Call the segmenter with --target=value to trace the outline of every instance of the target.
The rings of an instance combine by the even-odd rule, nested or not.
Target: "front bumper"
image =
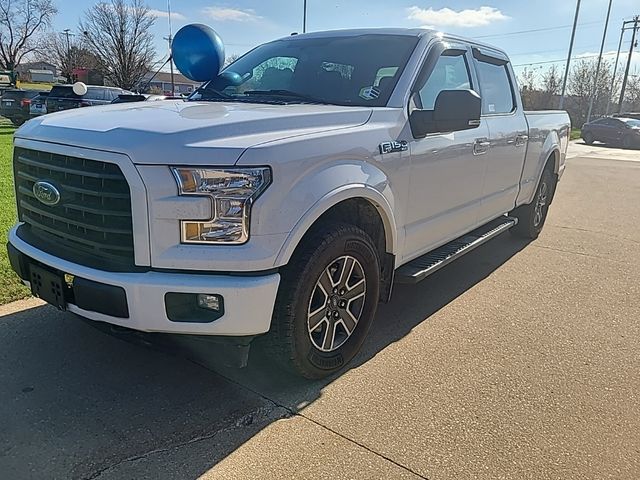
[[[91,310],[90,305],[100,305],[105,303],[105,299],[98,289],[89,289],[96,298],[83,298],[81,304],[86,308],[81,308],[72,302],[67,303],[67,310],[88,319],[110,323],[139,331],[205,335],[250,336],[266,333],[269,329],[280,278],[278,273],[255,276],[245,276],[199,273],[175,273],[152,271],[137,273],[108,272],[87,267],[63,260],[35,248],[18,237],[15,226],[9,233],[9,245],[14,257],[22,255],[22,261],[27,264],[32,261],[69,275],[104,285],[108,291],[123,291],[126,304],[126,317],[110,315]],[[175,322],[168,318],[165,303],[165,294],[170,293],[201,293],[216,294],[224,297],[224,314],[210,323]],[[22,279],[28,285],[28,280]]]

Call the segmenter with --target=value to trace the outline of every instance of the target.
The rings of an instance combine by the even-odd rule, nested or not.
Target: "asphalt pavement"
[[[34,299],[0,307],[0,479],[54,478],[127,479],[291,479],[295,478],[378,479],[640,479],[640,158],[640,152],[572,143],[567,167],[542,236],[531,244],[504,234],[415,286],[396,286],[392,303],[380,306],[371,334],[351,369],[323,382],[302,382],[272,369],[258,351],[245,370],[228,369],[204,353],[134,343],[107,335]]]

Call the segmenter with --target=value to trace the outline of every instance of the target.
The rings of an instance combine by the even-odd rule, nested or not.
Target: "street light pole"
[[[577,25],[581,0],[577,0],[577,3],[570,42],[563,82],[561,96],[559,106],[560,110],[563,108],[566,90],[567,79],[569,72],[570,63],[573,47]]]
[[[586,122],[590,122],[595,97],[597,96],[598,92],[598,78],[604,49],[610,15],[613,0],[609,0],[609,4],[605,22],[601,46],[596,68],[594,79],[593,91],[591,96]]]
[[[622,113],[623,107],[624,96],[626,88],[631,62],[634,46],[635,48],[635,41],[636,35],[638,28],[639,16],[635,16],[632,36],[631,43],[622,85],[620,95],[618,113]]]

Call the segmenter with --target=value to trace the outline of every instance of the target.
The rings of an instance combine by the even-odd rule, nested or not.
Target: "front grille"
[[[119,167],[115,164],[21,148],[14,148],[14,171],[19,219],[26,224],[19,230],[19,235],[34,246],[66,260],[104,270],[125,270],[134,265],[133,235],[131,211],[131,199],[129,186]],[[60,201],[52,206],[46,205],[36,198],[33,187],[37,181],[45,181],[55,186],[60,194]]]

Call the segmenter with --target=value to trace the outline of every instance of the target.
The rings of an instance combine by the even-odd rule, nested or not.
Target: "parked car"
[[[626,112],[622,113],[612,115],[615,117],[617,117],[630,118],[638,120],[640,120],[640,112]]]
[[[595,141],[602,142],[608,144],[619,145],[625,148],[630,148],[640,145],[640,120],[631,118],[617,117],[603,117],[582,125],[581,136],[586,144],[591,144]]]
[[[20,125],[30,118],[30,105],[33,98],[37,96],[40,92],[35,90],[9,89],[4,91],[0,101],[0,115],[10,120],[16,126]]]
[[[45,114],[47,113],[46,104],[46,100],[50,92],[41,92],[31,100],[29,111],[30,117],[33,117]]]
[[[48,113],[71,109],[75,108],[109,104],[121,94],[129,94],[132,93],[116,87],[96,86],[91,85],[87,86],[87,94],[80,96],[73,92],[73,85],[57,85],[52,88],[46,101],[46,107]]]
[[[146,101],[175,100],[182,100],[184,99],[181,97],[164,95],[150,94],[121,94],[110,103],[116,104],[119,103],[126,103]]]
[[[564,169],[571,122],[566,112],[524,112],[510,60],[504,52],[489,45],[424,29],[380,29],[318,32],[287,37],[253,49],[183,102],[111,106],[107,115],[63,113],[29,122],[16,133],[14,160],[19,222],[9,233],[10,264],[37,297],[88,319],[140,331],[204,336],[232,348],[239,365],[245,364],[252,340],[259,337],[274,361],[308,378],[324,377],[341,369],[357,354],[372,324],[378,302],[389,301],[394,282],[415,283],[503,232],[534,240],[541,231]]]

